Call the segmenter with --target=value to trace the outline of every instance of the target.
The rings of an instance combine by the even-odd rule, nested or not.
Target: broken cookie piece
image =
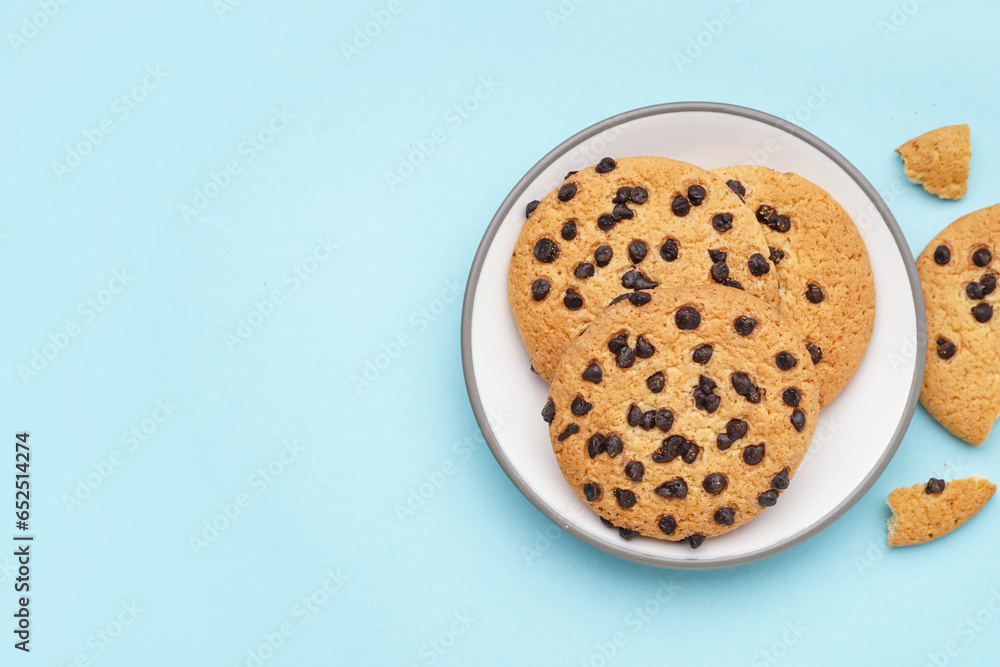
[[[925,543],[949,533],[965,523],[983,508],[995,492],[997,486],[979,474],[967,478],[948,481],[932,478],[926,483],[896,489],[889,494],[887,502],[893,514],[887,521],[889,546],[905,546]]]
[[[907,142],[895,150],[903,159],[905,175],[915,184],[922,185],[928,192],[944,199],[960,199],[966,194],[971,156],[970,127],[964,124],[937,128]]]

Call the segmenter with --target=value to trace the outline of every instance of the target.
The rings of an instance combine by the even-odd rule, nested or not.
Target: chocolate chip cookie
[[[947,534],[958,528],[979,512],[995,493],[996,486],[985,477],[974,475],[967,478],[945,482],[941,479],[931,478],[927,483],[894,489],[886,500],[893,514],[887,521],[888,546],[904,546],[924,543]]]
[[[605,520],[624,531],[699,546],[705,538],[732,530],[776,503],[792,479],[810,443],[820,409],[815,370],[802,338],[774,307],[741,291],[716,284],[629,293],[615,300],[568,348],[558,367],[542,417],[548,420],[553,448],[562,473],[577,495]]]
[[[985,441],[1000,412],[1000,320],[994,317],[997,280],[1000,258],[996,258],[1000,236],[1000,204],[965,215],[953,222],[929,243],[916,261],[925,300],[927,327],[927,354],[920,401],[931,415],[950,432],[971,444],[978,445]]]
[[[769,246],[769,255],[781,284],[780,312],[796,326],[806,342],[816,369],[821,407],[827,407],[846,386],[861,364],[873,330],[876,300],[873,276],[866,247],[856,226],[845,210],[821,187],[794,173],[781,173],[759,166],[737,166],[713,170],[740,192],[761,226]]]
[[[938,128],[930,131],[905,143],[895,150],[903,159],[905,175],[915,184],[922,185],[926,191],[944,199],[960,199],[966,194],[971,156],[970,127],[964,124]]]
[[[509,267],[509,302],[535,372],[551,382],[558,360],[566,348],[613,298],[624,292],[642,293],[655,287],[713,283],[749,293],[777,305],[779,284],[770,262],[762,228],[726,183],[697,166],[664,158],[644,157],[614,160],[606,157],[596,165],[571,174],[559,188],[526,208],[527,219],[518,238]]]

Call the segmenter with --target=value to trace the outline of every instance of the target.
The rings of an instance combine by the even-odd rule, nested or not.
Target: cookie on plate
[[[971,444],[978,445],[985,441],[1000,412],[1000,318],[993,316],[997,300],[996,286],[1000,259],[996,257],[1000,235],[1000,203],[966,215],[953,222],[929,243],[916,261],[925,301],[927,325],[927,354],[920,401],[931,415],[950,432]]]
[[[577,495],[603,518],[627,534],[637,534],[699,546],[705,538],[732,530],[777,503],[807,451],[819,413],[816,374],[803,340],[772,306],[741,291],[714,284],[625,294],[597,316],[585,332],[574,341],[561,360],[542,416],[549,422],[552,445],[560,470]]]
[[[887,520],[888,546],[906,546],[924,543],[950,533],[978,513],[994,494],[997,486],[984,477],[975,475],[967,478],[949,481],[932,478],[926,483],[896,489],[889,494],[887,502],[894,514]]]
[[[561,354],[611,300],[624,291],[715,282],[743,290],[776,305],[778,301],[778,281],[768,259],[768,250],[760,226],[735,194],[721,180],[697,166],[664,158],[641,157],[616,160],[604,158],[596,165],[568,175],[565,183],[538,203],[531,202],[509,266],[509,301],[520,333],[535,371],[550,383]]]
[[[860,365],[873,331],[876,299],[873,276],[866,247],[856,226],[845,210],[821,187],[794,173],[780,173],[761,166],[736,166],[713,170],[741,194],[761,225],[770,248],[770,256],[781,284],[780,312],[797,327],[807,344],[816,365],[821,407],[827,407],[846,386]]]
[[[971,156],[970,129],[967,124],[937,128],[911,140],[896,149],[904,163],[904,172],[912,183],[923,186],[926,191],[944,199],[960,199],[966,194]]]

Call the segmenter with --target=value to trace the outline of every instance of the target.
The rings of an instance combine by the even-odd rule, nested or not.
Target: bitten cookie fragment
[[[1000,412],[1000,319],[993,316],[998,296],[996,289],[1000,258],[996,258],[1000,236],[1000,204],[967,214],[953,222],[929,243],[916,261],[925,301],[927,325],[927,354],[920,400],[931,416],[953,434],[971,444],[978,445],[985,441]]]
[[[963,124],[938,128],[910,140],[895,150],[903,159],[905,175],[915,184],[922,185],[928,192],[944,199],[960,199],[966,194],[971,156],[970,129],[968,125]]]
[[[771,306],[743,292],[718,285],[652,289],[643,299],[619,298],[595,318],[589,327],[574,341],[560,361],[543,416],[549,423],[552,446],[560,469],[575,493],[608,523],[625,531],[672,541],[685,541],[695,549],[708,537],[727,532],[779,502],[807,451],[820,412],[814,365],[807,362],[809,352],[795,329]]]
[[[903,546],[921,544],[950,533],[978,513],[994,494],[997,486],[983,476],[975,475],[967,478],[949,481],[932,478],[926,483],[896,489],[889,494],[887,502],[893,514],[887,521],[888,539],[889,546]]]
[[[814,183],[794,173],[780,173],[762,166],[736,166],[712,170],[742,193],[763,231],[769,247],[769,257],[781,284],[780,311],[798,330],[808,344],[819,382],[821,407],[827,407],[847,385],[861,364],[874,327],[876,298],[873,276],[865,243],[850,216],[830,194]],[[767,270],[767,262],[760,262],[760,270]]]
[[[509,301],[519,331],[537,374],[550,383],[562,353],[608,303],[621,293],[631,291],[638,300],[653,287],[716,283],[757,296],[774,305],[778,303],[778,279],[770,267],[766,240],[753,215],[725,182],[697,166],[664,158],[642,157],[616,160],[604,157],[597,165],[569,174],[560,187],[526,209],[527,216],[514,249],[508,272]]]

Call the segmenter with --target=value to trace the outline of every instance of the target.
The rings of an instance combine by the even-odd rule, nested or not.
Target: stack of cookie
[[[625,538],[642,535],[700,546],[704,539],[732,530],[778,502],[807,451],[819,414],[849,382],[865,353],[874,321],[874,285],[865,245],[849,216],[825,191],[803,178],[758,167],[734,167],[710,172],[687,163],[661,158],[602,159],[597,165],[568,174],[562,186],[527,207],[527,217],[510,262],[508,298],[534,370],[552,386],[543,412],[559,467],[577,495]]]

